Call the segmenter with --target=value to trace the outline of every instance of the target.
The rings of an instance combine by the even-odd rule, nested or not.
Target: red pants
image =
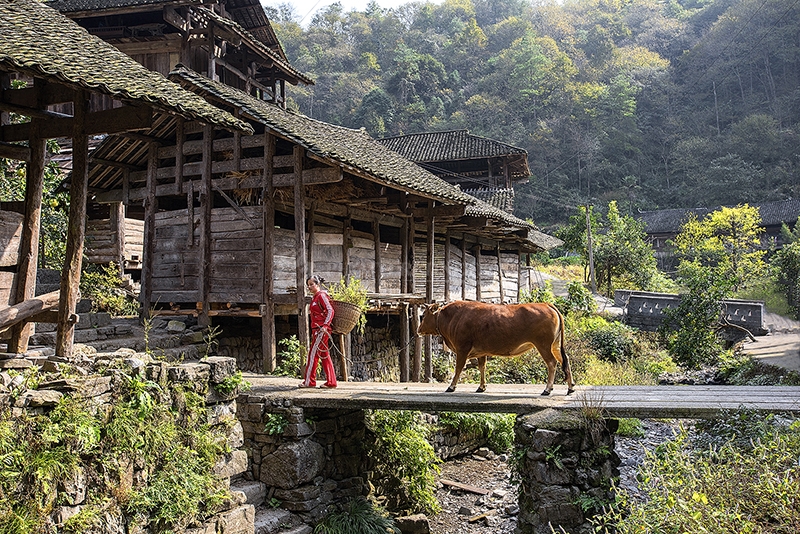
[[[330,332],[323,328],[313,328],[311,348],[308,353],[304,382],[305,386],[316,386],[316,372],[318,363],[321,359],[322,368],[326,377],[325,385],[335,387],[337,383],[334,369],[330,355],[328,343],[330,338]]]

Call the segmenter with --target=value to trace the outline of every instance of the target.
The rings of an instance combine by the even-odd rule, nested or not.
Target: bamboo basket
[[[356,325],[361,315],[361,309],[356,305],[345,301],[332,300],[332,304],[334,311],[334,317],[331,326],[333,333],[342,334],[348,334]]]

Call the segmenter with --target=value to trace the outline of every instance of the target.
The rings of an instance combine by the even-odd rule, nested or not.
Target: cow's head
[[[418,328],[417,333],[421,335],[437,335],[439,334],[437,317],[440,310],[439,304],[435,302],[429,305],[423,305],[423,314]]]

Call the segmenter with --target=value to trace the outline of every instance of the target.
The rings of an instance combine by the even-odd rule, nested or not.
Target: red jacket
[[[313,297],[310,306],[311,328],[318,328],[322,326],[330,327],[332,321],[334,316],[334,310],[329,295],[323,290],[319,290]]]

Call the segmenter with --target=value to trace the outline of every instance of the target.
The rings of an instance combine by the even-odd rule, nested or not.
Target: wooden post
[[[73,151],[72,157],[73,161],[70,189],[70,204],[65,259],[60,282],[60,297],[56,341],[56,355],[65,358],[72,357],[74,337],[74,326],[77,321],[76,309],[79,296],[79,289],[85,233],[86,209],[88,185],[88,138],[85,132],[85,124],[88,111],[89,95],[83,90],[75,92],[72,140]]]
[[[375,280],[374,285],[374,291],[379,294],[381,292],[381,288],[380,284],[382,275],[381,262],[381,253],[380,230],[380,225],[378,221],[374,221],[372,224],[374,245],[374,276]]]
[[[31,122],[31,134],[29,139],[30,159],[26,166],[25,212],[23,222],[16,281],[17,285],[13,303],[19,304],[34,297],[35,293],[41,218],[41,206],[44,187],[44,176],[46,149],[46,140],[40,136],[41,121],[34,118]],[[8,353],[23,353],[27,351],[33,324],[25,322],[15,325],[11,330],[11,335],[8,345]],[[37,95],[37,107],[42,107],[43,79],[36,79],[34,87]]]
[[[113,234],[112,238],[113,242],[113,254],[116,259],[120,276],[124,277],[125,257],[125,244],[126,240],[125,231],[125,206],[120,202],[115,202],[110,205],[110,226]]]
[[[209,299],[211,262],[210,254],[211,244],[211,220],[213,204],[213,194],[212,181],[214,128],[208,124],[204,128],[202,152],[203,167],[200,190],[200,238],[198,254],[199,268],[199,289],[198,302],[201,309],[198,316],[198,326],[207,327],[212,323],[209,314],[210,303]]]
[[[142,320],[150,318],[152,302],[152,275],[154,263],[155,247],[155,214],[159,203],[156,195],[157,147],[156,143],[151,143],[148,148],[147,183],[146,181],[147,195],[144,202],[144,211],[143,251],[140,298],[142,305],[139,316]]]
[[[349,253],[351,237],[351,229],[352,221],[349,208],[348,209],[347,215],[344,220],[343,227],[342,252],[342,277],[346,282],[350,274],[349,259]]]
[[[412,360],[410,381],[414,382],[419,382],[420,380],[421,360],[422,352],[422,338],[418,333],[417,334],[420,322],[418,305],[412,305],[412,318],[411,316],[412,334],[414,337],[414,352]]]
[[[401,348],[399,364],[400,382],[409,382],[409,373],[410,351],[409,346],[410,342],[409,307],[409,302],[401,302],[400,321]]]
[[[461,299],[466,301],[466,267],[467,263],[466,260],[467,253],[466,240],[466,235],[463,235],[461,242]]]
[[[432,303],[434,299],[433,295],[434,263],[435,256],[434,237],[434,218],[431,213],[427,218],[427,241],[426,286],[426,303]],[[426,382],[430,382],[432,378],[432,336],[425,336],[425,356],[424,377]]]
[[[346,382],[348,381],[348,376],[349,372],[347,364],[347,360],[350,354],[350,348],[351,344],[350,333],[346,334],[337,334],[340,356],[340,369],[342,374],[341,381]]]
[[[444,292],[443,296],[445,303],[450,301],[450,253],[450,230],[448,229],[445,236],[444,253]]]
[[[275,328],[274,289],[274,222],[275,218],[273,176],[275,148],[275,137],[265,129],[264,140],[264,157],[262,195],[262,222],[263,239],[262,250],[263,255],[261,264],[263,269],[261,278],[262,288],[261,324],[262,359],[262,367],[265,374],[274,371],[277,366],[277,352]]]
[[[522,272],[523,274],[522,265],[522,258],[518,256],[517,267],[517,283],[516,302],[519,303],[521,298],[522,293]],[[526,258],[529,254],[525,254]]]
[[[308,276],[307,272],[306,255],[302,252],[306,251],[305,205],[305,196],[303,180],[303,167],[304,147],[295,144],[293,152],[294,170],[294,213],[296,248],[296,276],[298,319],[298,337],[302,345],[310,349],[308,315],[305,296],[306,280]]]
[[[315,224],[316,212],[316,201],[313,201],[310,207],[308,219],[308,232],[307,255],[307,259],[308,269],[310,274],[315,274],[314,259]]]
[[[413,288],[409,288],[408,281],[409,255],[408,251],[409,247],[408,242],[409,235],[410,217],[403,218],[403,225],[400,232],[401,258],[400,289],[402,293],[413,293]],[[404,203],[403,207],[403,211],[407,211],[407,203]]]
[[[476,301],[481,301],[482,297],[481,290],[481,247],[480,243],[476,243],[474,247],[475,258],[476,268]]]
[[[496,249],[497,253],[499,284],[500,300],[500,304],[504,304],[504,291],[503,276],[501,256],[500,242],[498,241]]]
[[[183,176],[184,152],[185,132],[185,121],[183,117],[178,117],[176,123],[176,136],[175,159],[175,177],[176,193],[178,193],[182,190]]]

